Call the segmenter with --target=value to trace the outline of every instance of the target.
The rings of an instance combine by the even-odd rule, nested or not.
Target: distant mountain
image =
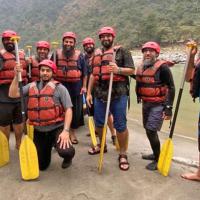
[[[103,26],[109,25],[115,27],[117,31],[117,42],[121,43],[130,48],[139,45],[145,41],[150,40],[155,40],[162,43],[175,43],[179,41],[183,41],[189,38],[200,39],[200,20],[199,16],[200,10],[200,0],[112,0],[6,0],[0,0],[0,32],[6,29],[13,29],[20,33],[22,37],[21,44],[33,44],[39,40],[57,40],[61,41],[62,33],[66,31],[75,31],[78,36],[79,45],[85,36],[91,36],[98,40],[96,34],[98,29]]]

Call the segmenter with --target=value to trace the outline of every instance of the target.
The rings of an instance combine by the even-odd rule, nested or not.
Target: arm
[[[167,120],[170,119],[171,119],[172,115],[172,108],[175,96],[175,87],[173,77],[171,72],[168,66],[167,65],[163,65],[162,67],[161,65],[160,72],[160,78],[161,82],[165,84],[167,86],[168,90],[167,96],[165,101],[164,103],[165,107],[164,109],[163,118]]]
[[[9,97],[14,98],[20,97],[19,84],[17,76],[17,71],[15,71],[15,76],[10,86],[9,91],[9,95],[8,93]]]
[[[90,74],[89,82],[88,87],[87,95],[86,100],[89,107],[91,107],[91,104],[93,104],[92,99],[92,95],[91,95],[94,85],[95,80],[93,74]]]
[[[135,71],[134,64],[132,57],[130,52],[122,48],[121,48],[117,51],[116,56],[116,63],[110,62],[110,66],[111,65],[109,70],[115,74],[117,74],[127,76],[133,75]]]
[[[60,143],[60,148],[64,149],[69,148],[72,144],[69,136],[69,132],[72,119],[72,108],[67,108],[65,112],[64,127],[63,131],[60,134],[58,138],[57,143]]]
[[[80,64],[83,77],[82,82],[83,80],[83,83],[80,94],[86,93],[87,89],[86,86],[87,88],[87,72],[88,74],[87,69],[87,64],[85,59],[83,55],[84,54],[81,54],[79,60],[80,58],[79,62]]]
[[[194,68],[194,64],[195,56],[197,52],[197,47],[195,42],[193,41],[191,41],[186,44],[189,45],[190,45],[191,51],[189,48],[188,50],[190,54],[189,57],[189,61],[187,69],[185,78],[186,82],[191,82],[193,72]]]

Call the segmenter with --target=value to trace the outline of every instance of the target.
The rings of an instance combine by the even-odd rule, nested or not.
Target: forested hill
[[[185,40],[189,38],[200,39],[200,0],[112,0],[6,0],[0,0],[0,32],[6,29],[13,29],[20,33],[22,37],[22,45],[27,43],[32,44],[38,40],[60,40],[62,33],[66,31],[74,31],[78,34],[79,42],[86,36],[91,36],[97,38],[96,35],[97,30],[102,26],[109,25],[115,27],[117,31],[117,41],[124,44],[130,48],[140,44],[148,40],[155,40],[162,43],[174,43]]]

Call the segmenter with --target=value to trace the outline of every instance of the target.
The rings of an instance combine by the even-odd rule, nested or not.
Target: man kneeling
[[[34,141],[37,150],[40,170],[46,170],[51,162],[51,151],[54,144],[58,153],[60,157],[64,158],[62,165],[62,168],[66,168],[70,166],[73,158],[75,154],[75,150],[73,147],[69,137],[69,129],[72,118],[72,105],[70,97],[68,92],[66,88],[61,84],[53,79],[53,74],[56,73],[57,68],[54,62],[46,59],[39,63],[40,77],[40,81],[30,83],[23,87],[23,96],[27,97],[28,101],[27,109],[27,113],[29,124],[34,125]],[[17,76],[18,72],[22,72],[21,66],[16,66],[15,70],[16,74],[11,84],[9,91],[9,96],[15,98],[20,96],[19,87]]]

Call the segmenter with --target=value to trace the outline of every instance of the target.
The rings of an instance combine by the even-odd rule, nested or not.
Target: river
[[[199,107],[199,101],[200,100],[196,99],[196,103],[193,103],[192,99],[189,93],[189,84],[185,83],[180,105],[177,119],[174,132],[176,134],[188,137],[195,139],[197,138],[197,132],[198,128],[197,123],[198,123]],[[142,124],[141,108],[141,104],[137,104],[136,100],[135,89],[135,80],[131,78],[131,104],[130,109],[128,113],[129,118],[137,122]],[[174,80],[176,87],[176,97],[174,103],[174,107],[173,111],[175,108],[177,97],[180,87],[183,72],[184,66],[179,64],[180,65],[176,65],[171,68],[173,74]],[[162,131],[169,133],[169,125],[170,125],[169,121],[165,121],[162,128]]]

